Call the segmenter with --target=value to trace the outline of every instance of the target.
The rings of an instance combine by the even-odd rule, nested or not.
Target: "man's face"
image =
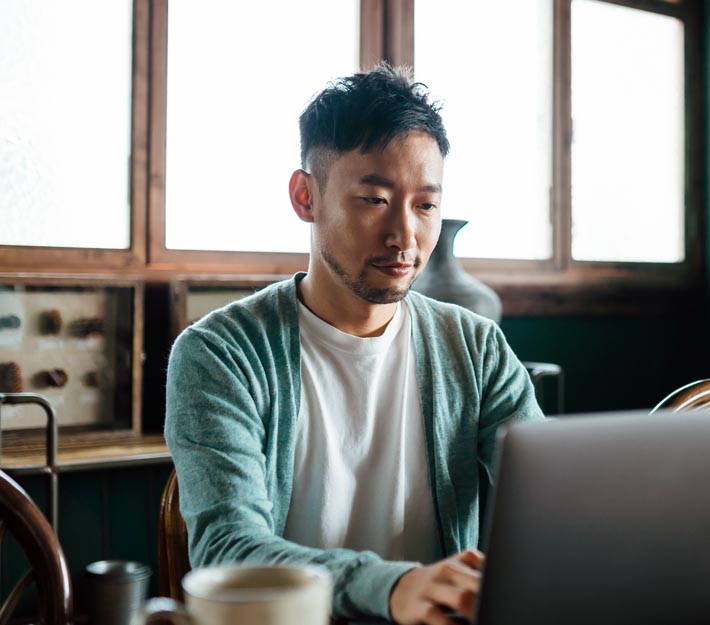
[[[436,141],[425,132],[412,132],[406,137],[397,137],[382,150],[364,154],[355,149],[342,155],[329,167],[324,194],[316,189],[311,198],[313,213],[311,268],[325,279],[324,287],[346,289],[368,303],[383,304],[397,302],[405,296],[415,278],[424,267],[438,239],[441,225],[440,207],[443,172],[443,159]]]

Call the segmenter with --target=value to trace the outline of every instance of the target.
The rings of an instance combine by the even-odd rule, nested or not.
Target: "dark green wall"
[[[147,564],[152,568],[151,594],[157,594],[157,532],[160,496],[173,465],[159,465],[61,474],[59,480],[59,538],[65,552],[74,583],[77,602],[80,609],[83,602],[83,569],[89,563],[97,560],[110,559],[136,560]],[[9,539],[2,542],[2,558],[0,562],[0,588],[3,598],[27,566],[16,544]],[[42,510],[45,505],[46,478],[42,476],[27,476],[18,480]],[[29,595],[24,603],[25,607],[31,606],[33,596]]]
[[[501,326],[516,354],[523,360],[552,362],[562,366],[565,378],[565,412],[575,412],[651,408],[672,390],[685,383],[703,377],[710,377],[710,363],[696,347],[708,344],[708,334],[702,313],[692,316],[676,314],[658,315],[573,317],[505,318]]]

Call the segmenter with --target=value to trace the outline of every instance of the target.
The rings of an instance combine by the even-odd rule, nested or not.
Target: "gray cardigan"
[[[296,285],[302,273],[211,313],[181,333],[172,349],[168,367],[165,435],[179,476],[181,510],[188,529],[191,564],[195,567],[219,562],[276,563],[307,563],[324,565],[334,577],[333,616],[350,618],[368,616],[389,617],[388,602],[392,585],[415,563],[385,561],[372,552],[358,552],[345,549],[321,550],[297,545],[282,538],[291,498],[296,427],[300,403],[300,352]],[[435,301],[413,291],[406,296],[410,307],[430,479],[438,535],[433,538],[442,557],[479,544],[479,465],[490,480],[497,427],[505,421],[542,419],[527,372],[510,349],[497,325],[460,307]]]

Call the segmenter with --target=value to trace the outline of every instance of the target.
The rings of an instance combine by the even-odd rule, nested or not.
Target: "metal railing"
[[[46,516],[56,534],[58,530],[58,475],[57,464],[58,426],[55,412],[47,398],[37,393],[25,392],[21,393],[0,393],[0,468],[2,464],[1,460],[2,448],[2,434],[1,411],[3,405],[35,404],[43,408],[47,416],[46,433],[46,454],[45,465],[40,471],[48,476],[47,499],[48,504]],[[6,469],[7,473],[12,473],[12,469]]]
[[[544,379],[550,377],[554,378],[556,385],[556,407],[555,414],[562,414],[564,411],[564,374],[561,366],[553,363],[542,362],[522,361],[529,374],[534,387],[537,400],[544,410],[545,404],[545,394]]]

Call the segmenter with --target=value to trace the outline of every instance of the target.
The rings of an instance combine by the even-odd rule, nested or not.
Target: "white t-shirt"
[[[381,336],[362,338],[344,333],[317,317],[299,302],[302,389],[296,443],[293,492],[284,534],[287,539],[306,546],[327,549],[342,547],[375,552],[385,559],[432,562],[438,557],[433,505],[428,476],[423,427],[408,306],[400,301],[394,316]]]

